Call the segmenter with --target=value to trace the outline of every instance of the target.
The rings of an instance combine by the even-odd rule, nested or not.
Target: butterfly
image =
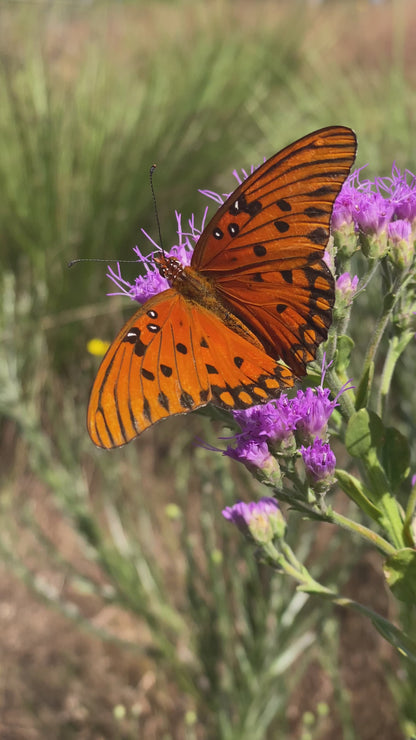
[[[306,373],[306,365],[315,358],[318,345],[326,339],[331,322],[334,299],[334,278],[322,258],[328,239],[333,204],[355,160],[356,138],[351,128],[332,126],[311,133],[288,146],[261,165],[232,193],[207,225],[195,246],[190,266],[183,266],[174,258],[161,253],[154,258],[160,273],[167,278],[170,288],[146,301],[124,326],[110,347],[101,364],[90,395],[87,424],[92,441],[99,447],[114,448],[127,443],[153,424],[167,417],[187,413],[211,403],[228,410],[243,409],[272,399]]]

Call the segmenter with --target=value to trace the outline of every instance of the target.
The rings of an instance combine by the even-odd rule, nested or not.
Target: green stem
[[[391,285],[389,291],[385,296],[383,303],[383,311],[378,321],[365,357],[362,376],[363,377],[368,368],[373,361],[381,339],[398,298],[407,288],[409,282],[413,279],[412,275],[409,271],[406,276],[402,274],[395,279]]]
[[[381,381],[379,391],[377,396],[376,409],[377,414],[381,417],[383,411],[384,403],[389,391],[393,374],[398,360],[405,349],[414,336],[413,332],[405,332],[401,337],[395,336],[390,340],[388,349],[381,376]]]
[[[386,557],[396,553],[396,548],[383,538],[372,530],[340,514],[333,510],[329,510],[325,515],[327,521],[338,525],[345,529],[357,534],[371,544],[377,547]]]
[[[408,636],[389,621],[368,607],[347,597],[343,597],[316,581],[305,567],[299,562],[294,553],[286,542],[280,540],[277,547],[272,543],[263,546],[262,550],[268,563],[275,569],[282,571],[297,581],[301,590],[313,595],[317,595],[329,600],[334,604],[343,608],[350,608],[368,618],[384,638],[409,658],[416,661],[416,644]]]
[[[414,536],[412,530],[412,522],[416,507],[416,484],[412,488],[407,504],[404,522],[403,525],[403,531],[407,546],[415,547],[415,541]]]

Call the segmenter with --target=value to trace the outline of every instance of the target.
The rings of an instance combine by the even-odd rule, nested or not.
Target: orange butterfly
[[[251,174],[222,205],[204,230],[195,247],[190,267],[184,267],[174,258],[161,254],[154,260],[171,287],[147,301],[124,326],[104,358],[91,391],[87,423],[90,436],[97,447],[112,448],[125,444],[157,421],[173,415],[187,413],[211,402],[226,409],[240,409],[268,401],[306,372],[306,364],[314,359],[319,344],[326,339],[334,302],[334,278],[322,258],[328,239],[333,204],[354,162],[357,138],[349,128],[334,125],[309,134],[276,154]]]

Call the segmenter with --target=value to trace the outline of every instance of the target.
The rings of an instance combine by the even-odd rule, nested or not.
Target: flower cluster
[[[393,165],[391,177],[375,177],[373,181],[369,179],[361,180],[362,168],[355,171],[347,178],[335,203],[332,216],[332,226],[336,243],[348,254],[357,249],[357,234],[365,256],[374,259],[388,254],[395,266],[402,270],[408,268],[413,257],[413,243],[416,236],[416,176],[408,170],[401,172],[397,166]]]
[[[255,406],[243,411],[235,411],[233,414],[241,430],[227,447],[224,454],[243,463],[250,469],[256,469],[263,479],[280,488],[282,475],[276,455],[292,457],[296,454],[297,446],[301,444],[300,451],[308,480],[314,485],[318,483],[326,488],[332,481],[336,460],[327,440],[327,428],[329,419],[339,399],[330,400],[330,390],[321,386],[299,390],[292,400],[283,392],[280,397],[260,406]]]

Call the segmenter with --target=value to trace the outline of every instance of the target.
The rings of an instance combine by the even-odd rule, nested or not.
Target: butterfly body
[[[215,314],[224,324],[256,346],[264,350],[261,343],[242,321],[235,316],[230,307],[227,307],[226,302],[216,291],[215,283],[212,279],[204,277],[202,273],[197,271],[191,266],[184,266],[175,258],[169,258],[162,255],[155,257],[155,261],[158,265],[161,273],[168,281],[170,286],[179,293],[197,310],[202,307]]]
[[[166,417],[189,412],[210,402],[228,409],[245,408],[272,399],[306,372],[306,364],[314,359],[318,346],[327,336],[334,300],[334,278],[322,258],[328,239],[333,203],[354,161],[356,145],[355,135],[350,129],[336,126],[312,133],[275,155],[244,181],[219,209],[205,229],[195,247],[190,266],[183,266],[176,259],[160,254],[154,258],[160,272],[168,281],[170,288],[147,301],[127,323],[113,343],[104,359],[91,392],[87,423],[91,438],[99,447],[112,448],[126,443],[152,424]]]

